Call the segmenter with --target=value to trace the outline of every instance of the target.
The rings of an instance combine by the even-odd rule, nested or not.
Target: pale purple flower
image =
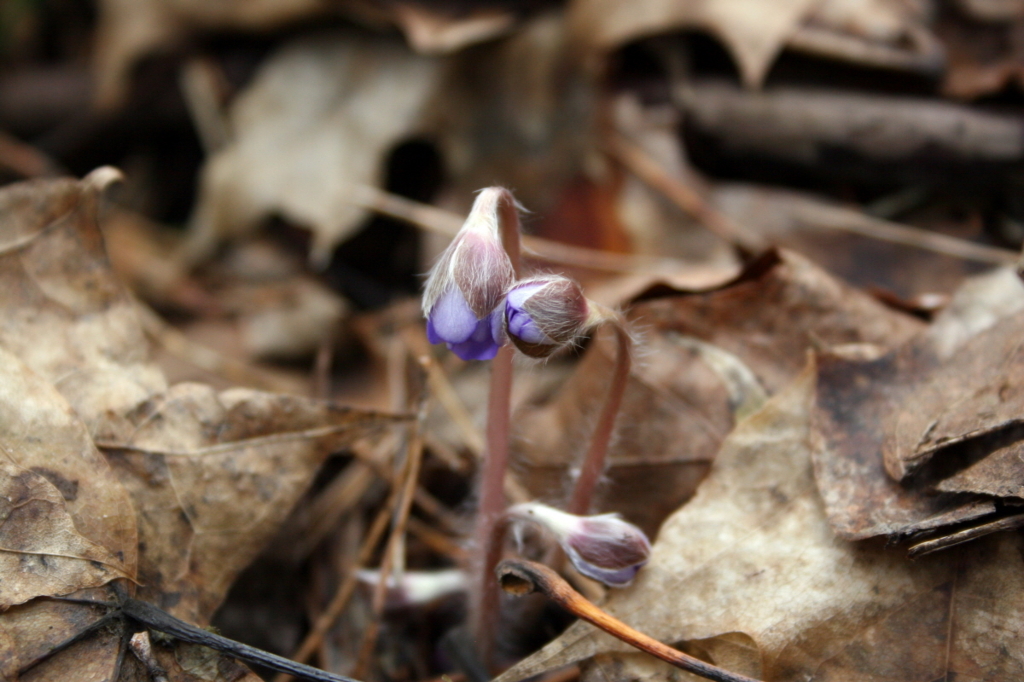
[[[529,521],[549,531],[557,540],[576,569],[582,574],[610,586],[619,587],[627,585],[647,562],[651,552],[651,545],[645,534],[636,526],[624,520],[618,514],[606,514],[591,516],[577,516],[537,502],[530,502],[513,506],[507,511],[510,520]]]
[[[574,341],[590,323],[590,307],[578,285],[568,278],[558,275],[546,275],[517,283],[507,294],[505,306],[505,323],[509,337],[519,350],[534,357],[546,357],[559,348]]]
[[[498,211],[499,202],[506,198],[506,191],[499,188],[489,188],[480,192],[468,217],[462,228],[431,270],[426,283],[423,301],[423,312],[427,319],[427,335],[431,343],[445,342],[452,351],[464,360],[484,360],[493,358],[503,341],[503,311],[501,305],[505,292],[514,280],[513,268],[501,242]]]

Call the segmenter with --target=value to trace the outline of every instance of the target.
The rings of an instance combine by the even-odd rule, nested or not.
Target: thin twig
[[[798,223],[810,228],[843,231],[878,240],[899,244],[971,261],[993,264],[1015,264],[1019,255],[1011,250],[975,243],[947,235],[869,216],[851,209],[815,202],[805,201],[794,207],[793,216]]]
[[[622,134],[612,133],[606,141],[607,152],[641,180],[663,195],[688,215],[727,242],[749,255],[762,251],[769,246],[763,237],[740,225],[711,205],[697,192],[678,179],[667,173],[658,162],[637,145],[627,140]]]
[[[221,636],[178,619],[162,610],[145,602],[127,597],[120,605],[121,612],[134,621],[149,628],[171,636],[178,640],[200,645],[254,663],[264,666],[273,670],[316,682],[358,682],[352,678],[323,671]]]
[[[614,253],[566,244],[534,236],[522,235],[522,245],[525,255],[536,259],[598,272],[623,273],[643,273],[647,274],[679,272],[687,267],[686,263],[676,259]],[[453,238],[464,221],[464,217],[452,212],[392,194],[371,186],[361,186],[352,200],[354,204],[383,215],[407,222],[417,227]]]
[[[589,513],[594,493],[605,468],[607,453],[617,417],[628,381],[631,365],[632,341],[625,327],[625,320],[618,314],[612,314],[607,322],[614,328],[617,344],[616,361],[610,384],[607,390],[605,402],[599,414],[594,433],[574,487],[567,510],[572,514],[585,515]]]
[[[398,499],[398,487],[394,486],[386,504],[379,512],[366,536],[355,560],[347,569],[345,578],[339,586],[327,607],[313,625],[298,649],[291,658],[299,662],[306,661],[319,647],[325,636],[347,605],[358,583],[357,570],[367,563],[387,528],[394,506]],[[288,682],[292,677],[287,674],[280,674],[274,678],[273,682]]]
[[[296,393],[296,385],[278,378],[271,374],[195,342],[166,322],[146,304],[136,300],[137,310],[145,333],[158,345],[172,355],[186,361],[199,368],[230,380],[235,383],[275,392]]]
[[[794,208],[794,218],[806,227],[849,232],[877,240],[904,245],[971,261],[996,264],[1008,264],[1017,262],[1018,254],[1009,250],[985,245],[911,226],[879,219],[851,209],[814,202],[807,202]],[[738,224],[707,202],[695,191],[668,173],[643,150],[620,135],[613,135],[608,142],[608,152],[638,177],[712,231],[750,253],[758,252],[769,245],[764,237]]]
[[[404,478],[399,500],[393,519],[390,538],[382,560],[379,575],[379,581],[375,588],[371,606],[374,620],[370,627],[366,630],[354,670],[355,677],[364,677],[375,646],[384,609],[390,575],[395,574],[400,580],[404,562],[404,542],[407,526],[421,467],[423,450],[422,425],[424,409],[421,403],[420,417],[411,427],[404,471]]]
[[[468,557],[467,551],[455,540],[448,535],[438,530],[432,525],[414,516],[409,516],[407,523],[408,531],[438,554],[448,557],[457,563],[463,563]]]
[[[553,570],[541,564],[523,560],[506,560],[498,566],[497,573],[502,590],[517,596],[539,591],[563,608],[625,642],[681,669],[717,682],[760,682],[753,678],[730,672],[672,648],[634,629],[605,612],[584,598]]]
[[[461,433],[464,444],[478,461],[482,461],[485,447],[484,438],[475,425],[470,414],[441,366],[430,357],[429,345],[422,326],[405,328],[403,337],[412,351],[426,358],[423,365],[427,373],[428,381],[431,391]],[[506,496],[516,503],[528,501],[531,497],[513,470],[507,470],[505,474],[504,488]]]
[[[65,172],[61,165],[39,149],[14,137],[6,132],[0,131],[0,166],[27,178],[59,175]]]

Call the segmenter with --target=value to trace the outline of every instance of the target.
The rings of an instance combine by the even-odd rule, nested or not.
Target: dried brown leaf
[[[101,585],[120,577],[135,578],[137,541],[134,513],[130,498],[92,442],[87,431],[57,391],[8,352],[0,348],[0,502],[0,606],[1,610],[39,596],[61,595]]]
[[[571,8],[570,23],[575,36],[590,49],[605,52],[644,36],[674,31],[684,28],[699,28],[707,31],[721,40],[731,52],[746,84],[753,87],[760,84],[788,38],[801,22],[821,0],[785,0],[767,3],[756,0],[691,0],[684,2],[669,0],[624,1],[620,0],[577,0]]]
[[[218,393],[201,384],[180,384],[142,406],[132,417],[136,427],[130,438],[122,442],[101,442],[102,448],[138,507],[140,540],[147,549],[140,558],[140,598],[158,604],[176,616],[195,622],[207,622],[239,571],[251,561],[276,531],[306,488],[324,457],[367,433],[366,428],[388,422],[385,417],[304,398],[237,389]]]
[[[195,383],[166,388],[162,373],[149,360],[149,349],[131,299],[110,272],[96,220],[97,193],[111,173],[98,171],[82,182],[59,180],[13,185],[0,191],[0,279],[1,402],[0,435],[0,482],[5,498],[0,561],[6,562],[0,585],[4,606],[21,603],[0,614],[0,677],[8,679],[56,645],[81,632],[103,613],[85,604],[49,601],[45,597],[73,592],[76,597],[112,603],[118,597],[106,583],[120,576],[142,575],[136,595],[194,622],[207,623],[234,577],[278,529],[328,453],[397,418],[299,397],[236,389],[220,392]],[[122,640],[116,627],[99,631],[32,669],[21,679],[113,679]],[[176,646],[166,664],[174,679],[236,679],[246,671],[218,655],[194,670],[183,662],[187,647]],[[121,680],[149,679],[141,666],[128,664],[119,671]],[[103,444],[105,459],[93,441]]]
[[[921,467],[936,454],[939,436],[948,444],[1000,430],[1007,422],[1001,400],[1012,401],[1013,391],[993,395],[989,386],[1001,387],[1009,350],[1016,348],[1015,332],[1024,300],[1024,289],[1011,269],[1002,269],[967,281],[931,326],[903,347],[884,356],[865,359],[826,356],[820,357],[815,427],[815,472],[830,521],[838,534],[855,540],[884,534],[899,536],[968,521],[994,512],[994,505],[986,500],[969,503],[931,494],[924,486],[899,486],[885,470],[907,472],[912,467]],[[1000,481],[980,473],[988,467],[1001,468],[995,459],[964,476],[979,476],[971,486],[964,480],[940,484],[939,489],[950,492],[985,492],[1013,484],[1013,478]],[[973,455],[961,448],[960,460],[944,462],[928,478],[943,478],[1000,445],[976,441]],[[892,462],[887,468],[882,453],[888,452]],[[945,382],[953,384],[957,390],[948,392]]]
[[[1014,680],[1024,672],[1024,649],[1015,633],[1022,625],[1020,611],[1024,598],[1020,536],[1004,533],[955,550],[955,555],[933,556],[913,562],[874,543],[851,543],[833,535],[815,490],[808,440],[815,380],[813,364],[758,412],[737,426],[724,444],[711,472],[694,499],[663,524],[650,562],[631,587],[613,594],[605,606],[610,613],[663,642],[700,644],[728,633],[741,633],[754,642],[761,662],[757,677],[774,682],[805,679],[856,680],[872,679],[931,680],[951,675],[973,679]],[[614,657],[627,646],[584,623],[577,623],[551,644],[506,672],[498,681],[510,682],[601,654]],[[715,659],[714,646],[703,650]]]
[[[118,418],[167,385],[162,375],[150,362],[150,350],[137,319],[133,301],[111,274],[97,219],[99,194],[117,171],[108,168],[96,170],[82,182],[69,179],[37,181],[11,185],[0,190],[0,343],[46,380],[53,382],[94,435],[115,427]]]
[[[101,104],[109,106],[118,103],[123,96],[131,70],[138,59],[172,47],[193,32],[214,29],[264,30],[305,17],[324,13],[331,5],[329,0],[274,0],[255,2],[244,0],[210,3],[199,0],[102,0],[96,37],[96,52],[94,66],[97,77],[97,98]]]
[[[844,344],[897,345],[922,327],[919,321],[888,309],[870,297],[840,283],[796,253],[783,252],[766,255],[733,280],[708,292],[685,292],[653,284],[626,313],[641,336],[641,346],[625,396],[617,436],[609,455],[611,485],[603,508],[616,510],[653,532],[661,520],[689,497],[736,421],[759,408],[764,399],[792,379],[803,365],[808,349]],[[602,399],[614,357],[614,343],[600,336],[554,398],[522,409],[516,419],[519,459],[530,472],[525,482],[537,496],[559,499],[567,470],[589,436],[589,424]],[[638,486],[648,492],[640,498],[634,494]]]
[[[191,223],[188,256],[193,261],[208,257],[219,242],[253,230],[274,213],[313,231],[313,258],[324,264],[334,247],[354,231],[367,214],[356,202],[361,186],[380,184],[386,155],[394,145],[418,131],[428,97],[433,93],[439,72],[439,61],[413,53],[398,40],[348,31],[302,37],[284,45],[266,59],[249,87],[237,97],[229,111],[234,140],[208,160],[202,172],[198,202]]]

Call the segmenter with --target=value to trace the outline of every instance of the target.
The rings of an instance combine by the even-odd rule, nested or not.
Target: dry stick
[[[290,657],[297,662],[305,662],[319,647],[325,636],[347,605],[358,583],[357,570],[367,563],[385,531],[399,497],[399,487],[394,486],[387,502],[378,513],[371,526],[354,562],[348,567],[345,579],[339,586],[327,607],[316,621],[296,652]],[[293,678],[287,674],[278,674],[272,682],[288,682]]]
[[[407,522],[407,527],[410,534],[416,537],[436,553],[448,557],[458,564],[463,563],[468,557],[467,551],[452,537],[438,530],[426,522],[414,516],[410,516]]]
[[[663,195],[694,219],[727,242],[734,245],[747,254],[753,254],[764,250],[768,245],[763,237],[738,224],[708,203],[697,192],[666,172],[658,162],[637,145],[629,141],[622,134],[612,133],[606,143],[608,153],[641,180]]]
[[[507,342],[499,348],[496,357],[492,360],[487,412],[486,451],[483,463],[479,491],[479,503],[474,534],[475,561],[471,568],[470,599],[470,630],[477,638],[477,649],[484,666],[489,667],[497,628],[499,603],[499,592],[494,569],[501,557],[506,501],[504,490],[505,477],[508,466],[513,358],[513,349]],[[503,190],[499,205],[499,222],[503,246],[511,262],[516,280],[520,275],[520,228],[517,207],[511,193]]]
[[[157,344],[172,355],[186,361],[199,368],[228,379],[238,384],[276,392],[295,393],[295,385],[243,362],[197,343],[166,322],[146,304],[136,299],[136,307],[141,320],[144,332]]]
[[[373,619],[365,632],[354,669],[354,677],[364,677],[376,645],[384,610],[389,581],[392,574],[400,574],[404,569],[404,545],[407,523],[417,488],[423,453],[423,424],[425,420],[426,395],[422,389],[422,381],[417,381],[411,395],[407,373],[408,347],[396,336],[394,347],[395,351],[389,359],[393,361],[390,374],[395,380],[399,375],[405,380],[400,383],[393,380],[392,395],[396,403],[418,404],[417,419],[411,426],[402,475],[395,478],[396,487],[400,489],[399,499],[394,513],[390,536],[380,565],[378,582],[374,590],[371,605]]]
[[[426,357],[424,365],[432,394],[437,398],[462,435],[464,444],[479,461],[483,459],[485,448],[484,438],[473,423],[472,418],[440,365],[429,357],[429,346],[422,327],[409,328],[403,337],[414,351]],[[505,495],[516,503],[528,501],[531,497],[524,486],[512,471],[506,471],[504,483]]]
[[[687,264],[676,259],[614,253],[570,245],[534,236],[522,235],[522,244],[528,256],[546,261],[599,272],[622,273],[645,273],[649,274],[677,272],[686,268]],[[452,212],[404,198],[367,185],[360,185],[352,203],[377,213],[408,222],[417,227],[454,238],[465,219]]]
[[[417,486],[414,495],[414,502],[418,508],[447,529],[454,530],[461,525],[455,515],[451,512],[434,496],[421,486]],[[376,475],[392,486],[397,486],[397,474],[389,468],[386,464],[370,454],[357,442],[350,449],[353,455],[372,469]]]
[[[872,217],[847,208],[808,201],[795,208],[795,219],[807,227],[843,231],[878,240],[904,245],[971,261],[996,264],[1010,264],[1016,262],[1018,254],[1009,250],[975,243],[962,239]],[[608,153],[625,166],[634,174],[712,231],[743,249],[756,251],[768,246],[764,238],[739,225],[709,204],[696,192],[668,173],[643,150],[620,135],[615,135],[608,142]]]
[[[0,131],[0,166],[27,178],[33,178],[43,176],[53,176],[62,174],[64,171],[60,164],[55,161],[39,149],[4,132]]]
[[[553,570],[541,564],[523,560],[508,560],[501,563],[497,569],[500,585],[508,593],[519,596],[538,591],[566,610],[633,646],[686,671],[717,682],[760,682],[753,678],[730,672],[672,648],[636,630],[603,611],[583,597]]]
[[[625,327],[625,320],[618,313],[611,313],[606,323],[611,325],[615,332],[617,344],[616,362],[605,402],[599,414],[593,437],[585,457],[567,509],[571,514],[584,515],[589,513],[594,492],[604,471],[606,458],[617,415],[621,405],[631,368],[632,341]]]
[[[794,219],[806,227],[843,231],[878,240],[900,244],[966,260],[992,264],[1014,264],[1019,254],[1011,250],[975,243],[954,237],[872,217],[851,209],[809,201],[795,206]]]
[[[353,674],[357,679],[364,677],[375,647],[383,613],[389,580],[397,565],[404,564],[403,546],[406,529],[422,462],[423,445],[421,421],[417,421],[413,428],[407,453],[406,473],[388,544],[381,562],[378,583],[375,588],[371,605],[373,620],[365,633]]]

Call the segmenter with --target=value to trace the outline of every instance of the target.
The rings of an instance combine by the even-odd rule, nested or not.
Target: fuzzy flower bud
[[[624,520],[618,514],[605,514],[593,516],[576,516],[536,502],[514,505],[507,511],[510,520],[527,521],[537,524],[554,535],[576,569],[582,574],[613,587],[626,586],[647,562],[651,552],[651,545],[645,534],[636,526]]]
[[[546,357],[559,348],[574,341],[592,324],[590,307],[580,288],[574,281],[559,275],[547,275],[518,282],[507,294],[505,308],[506,329],[509,337],[520,351],[533,357]]]
[[[444,343],[463,360],[485,360],[493,358],[502,342],[503,313],[501,303],[505,292],[514,280],[513,267],[502,245],[498,210],[501,200],[510,201],[507,191],[499,188],[489,188],[480,192],[468,217],[462,228],[431,270],[426,283],[422,308],[427,321],[427,335],[431,343]]]

